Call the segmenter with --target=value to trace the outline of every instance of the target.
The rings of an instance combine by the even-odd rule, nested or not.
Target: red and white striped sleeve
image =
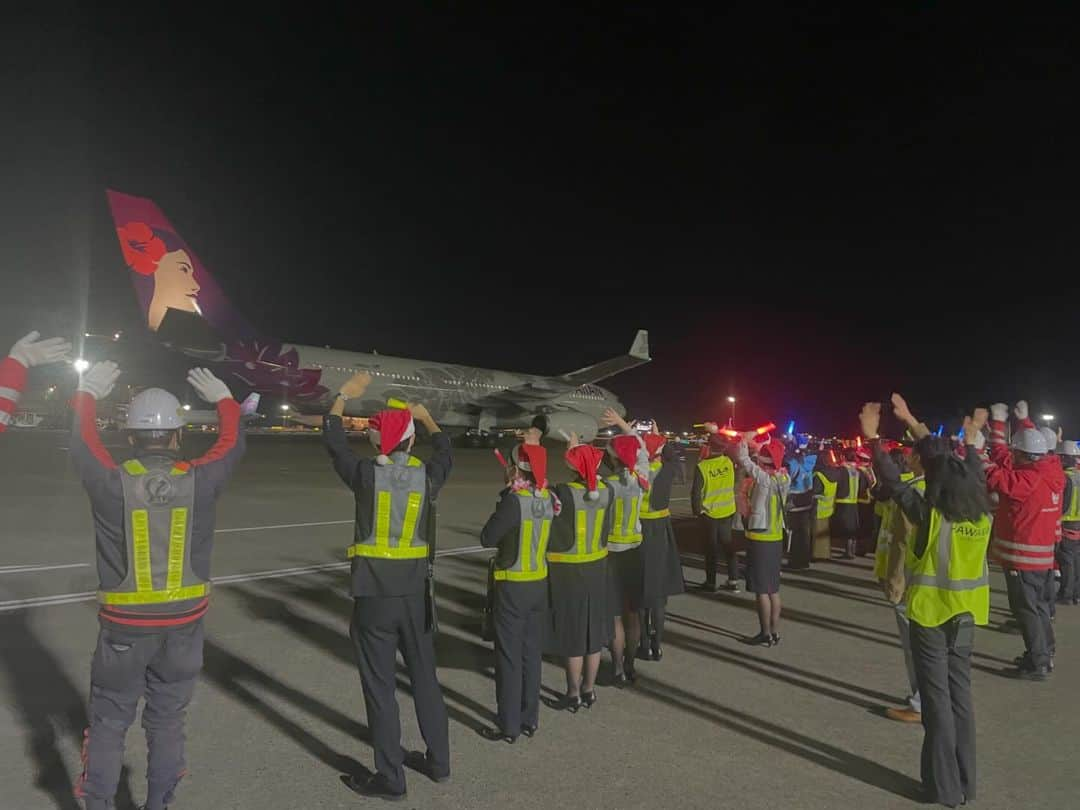
[[[26,384],[27,370],[23,364],[9,356],[0,361],[0,432],[4,432],[13,419],[19,397]]]

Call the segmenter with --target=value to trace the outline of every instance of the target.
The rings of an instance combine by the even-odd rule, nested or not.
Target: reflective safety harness
[[[649,480],[650,488],[643,493],[642,498],[640,512],[640,518],[643,520],[670,517],[670,509],[666,508],[658,510],[652,510],[650,506],[650,495],[652,491],[652,486],[662,467],[662,460],[653,460],[649,466]]]
[[[822,482],[823,494],[817,498],[816,518],[820,519],[826,519],[832,517],[835,511],[836,495],[838,484],[827,477],[821,471],[815,472],[815,476]]]
[[[703,480],[701,504],[704,514],[711,518],[719,519],[733,515],[736,510],[735,491],[735,475],[733,461],[727,456],[721,455],[702,460],[697,464]]]
[[[883,507],[880,525],[875,548],[875,562],[874,573],[876,578],[885,579],[888,574],[888,564],[889,546],[893,539],[895,529],[900,518],[900,505],[891,499],[877,502]],[[921,495],[925,495],[925,481],[923,477],[916,478],[913,472],[905,472],[900,475],[901,482],[907,482]],[[913,542],[913,536],[917,526],[908,526],[908,535],[904,540],[909,544]]]
[[[206,598],[211,584],[194,573],[190,564],[191,515],[195,495],[194,472],[188,465],[163,460],[148,467],[142,461],[134,459],[123,463],[120,468],[124,497],[126,547],[128,564],[125,578],[117,587],[98,592],[99,603],[108,606],[140,606],[145,612],[170,613],[177,609],[177,603]]]
[[[603,534],[603,527],[606,511],[611,501],[611,490],[601,481],[597,481],[598,499],[592,500],[585,497],[587,490],[584,484],[575,481],[569,484],[573,501],[574,517],[574,545],[570,550],[561,552],[549,552],[547,556],[548,561],[554,563],[588,563],[605,558],[608,552]]]
[[[428,556],[428,546],[422,535],[417,533],[417,526],[422,512],[426,488],[426,469],[420,460],[404,453],[393,453],[387,464],[374,466],[374,517],[372,529],[368,536],[356,542],[346,550],[349,558],[360,557],[390,560],[422,559]]]
[[[610,476],[606,479],[614,500],[612,525],[607,540],[609,550],[617,552],[638,547],[642,541],[642,536],[639,516],[642,497],[642,490],[635,475],[628,473],[625,477],[621,475]]]
[[[856,504],[859,500],[859,471],[854,465],[846,464],[842,467],[848,478],[848,491],[845,496],[836,498],[836,504]]]
[[[768,525],[758,529],[747,529],[745,535],[748,540],[763,542],[774,542],[783,540],[784,534],[784,525],[783,504],[779,493],[770,483],[767,508],[768,516]],[[755,487],[759,485],[755,483]]]
[[[1070,468],[1064,472],[1071,484],[1071,489],[1070,500],[1065,506],[1062,517],[1062,521],[1067,522],[1080,522],[1080,470],[1074,468]]]
[[[937,627],[959,614],[972,613],[978,625],[988,624],[990,598],[989,575],[986,557],[991,533],[990,518],[985,514],[976,522],[950,523],[935,507],[930,511],[928,543],[922,558],[915,558],[913,542],[907,550],[908,584],[907,611],[911,620],[925,627]]]
[[[506,496],[516,498],[520,509],[520,520],[517,555],[515,562],[509,568],[495,568],[493,575],[496,581],[522,582],[544,580],[547,576],[546,552],[554,511],[554,504],[548,489],[535,490],[523,489]]]

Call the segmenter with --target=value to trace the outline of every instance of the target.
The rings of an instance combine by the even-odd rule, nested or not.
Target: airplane
[[[363,398],[347,402],[345,416],[371,416],[392,400],[424,403],[440,425],[453,432],[476,431],[483,433],[536,425],[554,436],[575,432],[586,442],[596,437],[600,417],[608,407],[625,417],[626,409],[612,392],[595,383],[650,361],[647,330],[639,330],[627,354],[554,377],[303,345],[288,345],[260,333],[233,307],[207,269],[153,201],[107,189],[107,197],[124,260],[139,301],[145,325],[165,347],[197,359],[234,386],[288,404],[293,421],[319,424],[342,384],[361,369],[369,372],[373,379]]]

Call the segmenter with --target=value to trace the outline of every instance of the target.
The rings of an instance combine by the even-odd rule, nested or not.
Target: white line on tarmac
[[[215,578],[212,582],[216,585],[226,585],[266,579],[297,576],[324,571],[344,569],[349,566],[348,561],[322,564],[231,575]],[[0,613],[23,609],[78,603],[96,599],[96,592],[92,591],[4,601],[0,603]],[[488,551],[482,546],[469,546],[467,547],[439,550],[435,553],[437,557],[464,555]]]
[[[214,533],[228,533],[252,531],[281,529],[337,525],[349,524],[354,522],[352,518],[344,520],[283,524],[247,527],[242,527],[223,529],[216,529]]]
[[[72,564],[62,564],[54,565],[42,564],[36,565],[32,564],[0,567],[0,575],[14,573],[26,573],[38,571],[46,571],[84,567],[89,567],[89,563],[74,563]]]

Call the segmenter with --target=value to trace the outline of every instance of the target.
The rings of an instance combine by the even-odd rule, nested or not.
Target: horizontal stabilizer
[[[652,361],[649,354],[648,335],[647,330],[639,330],[627,354],[598,363],[563,375],[559,378],[569,384],[576,386],[598,382],[612,376]]]

